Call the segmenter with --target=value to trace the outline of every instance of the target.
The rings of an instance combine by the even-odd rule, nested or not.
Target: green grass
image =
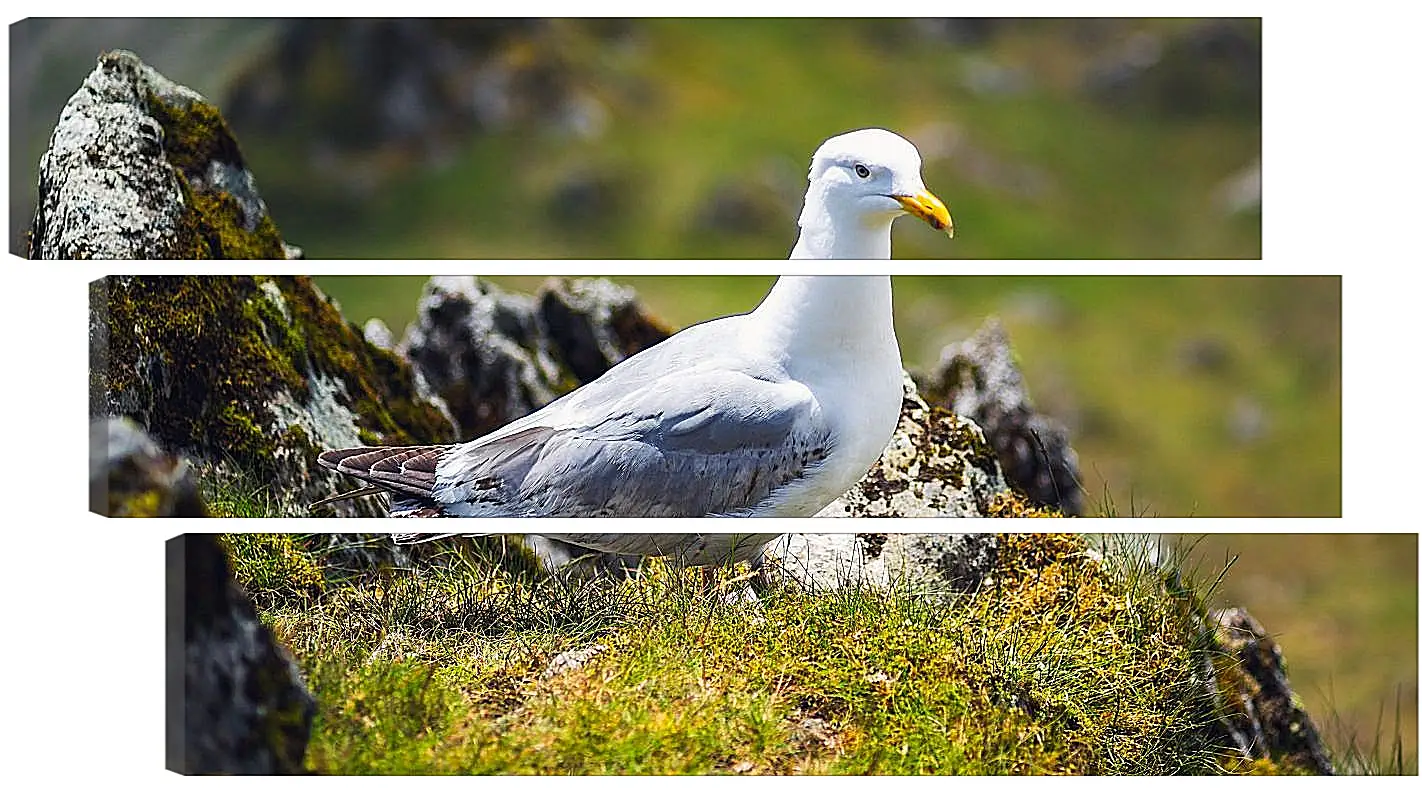
[[[235,473],[229,468],[197,468],[196,479],[199,492],[211,517],[266,518],[283,516],[284,511],[271,486]]]
[[[906,365],[923,370],[936,363],[942,346],[970,335],[989,314],[1002,317],[1038,408],[1070,425],[1091,507],[1104,514],[1109,494],[1122,514],[1173,516],[1333,516],[1341,513],[1341,281],[1330,277],[1264,276],[1051,276],[897,275],[895,279],[896,325]],[[613,276],[638,290],[648,311],[675,327],[753,307],[774,280],[765,276]],[[356,324],[378,315],[399,334],[414,315],[424,277],[330,277],[318,280]],[[1250,407],[1258,408],[1265,423],[1254,439],[1234,437],[1230,419]],[[1199,341],[1219,350],[1218,366],[1190,368],[1180,354]],[[542,277],[500,276],[493,281],[511,290],[534,291]]]
[[[313,593],[299,548],[322,548],[321,537],[227,537],[240,577],[263,585],[254,595],[262,616],[299,661],[319,704],[307,765],[320,773],[752,774],[1212,773],[1231,767],[1208,733],[1215,711],[1195,681],[1203,646],[1192,618],[1210,581],[1185,573],[1185,586],[1147,563],[1138,538],[1110,539],[1103,556],[1092,556],[1077,536],[1004,536],[990,588],[963,598],[921,595],[904,586],[807,594],[779,586],[757,602],[733,602],[702,587],[696,573],[654,566],[636,580],[565,582],[496,567],[487,549],[451,548],[429,555],[413,568],[344,573]],[[557,653],[599,646],[587,663],[561,672],[548,669]],[[269,579],[281,572],[295,576],[286,591]],[[1254,771],[1288,770],[1288,764],[1254,764]]]

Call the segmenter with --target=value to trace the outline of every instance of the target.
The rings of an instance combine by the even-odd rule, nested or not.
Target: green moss
[[[321,374],[341,381],[366,440],[395,444],[448,440],[454,433],[435,407],[414,399],[414,378],[408,366],[364,342],[305,277],[203,276],[112,277],[90,294],[108,329],[108,357],[93,366],[90,411],[97,415],[113,413],[134,415],[165,446],[227,462],[259,484],[273,482],[282,471],[278,459],[296,457],[315,469],[311,433],[300,428],[281,429],[268,404],[284,396],[303,404],[312,398],[307,375]],[[262,288],[268,281],[278,290],[273,293]]]
[[[242,408],[239,400],[233,399],[223,406],[210,430],[217,439],[225,443],[227,451],[246,461],[268,460],[271,456],[271,450],[265,426],[259,425],[249,413]]]
[[[230,259],[284,259],[285,255],[281,236],[270,216],[264,213],[257,221],[253,230],[248,230],[242,222],[243,212],[233,197],[221,191],[205,191],[193,194],[195,214],[199,220],[203,236],[212,252],[211,258]]]
[[[152,518],[157,517],[164,504],[164,490],[156,487],[144,491],[123,496],[118,496],[114,493],[110,493],[110,502],[117,501],[116,505],[111,506],[108,510],[109,516],[118,517],[143,518]]]
[[[327,582],[319,562],[302,544],[300,539],[289,534],[230,534],[220,537],[223,547],[227,550],[236,580],[254,600],[266,604],[277,602],[295,602],[317,597],[327,588]]]
[[[418,400],[413,369],[390,352],[367,343],[357,327],[346,321],[309,278],[282,277],[274,279],[293,319],[298,321],[300,341],[308,358],[317,371],[341,379],[346,387],[362,430],[380,435],[384,444],[415,444],[452,440],[452,426],[434,405]]]
[[[986,510],[986,516],[1000,518],[1059,518],[1064,516],[1059,510],[1047,507],[1040,507],[1033,504],[1026,497],[1015,491],[1009,490],[993,497],[989,500]]]
[[[148,112],[163,128],[165,157],[176,168],[186,209],[179,223],[179,234],[169,257],[187,259],[284,259],[285,253],[281,235],[269,214],[263,213],[258,220],[247,219],[239,203],[229,194],[205,184],[212,163],[221,162],[235,169],[245,169],[245,164],[236,141],[218,109],[209,103],[196,101],[184,104],[167,101],[150,92],[147,96]],[[194,189],[194,183],[206,188]]]
[[[250,277],[216,278],[175,276],[112,278],[104,294],[109,335],[109,358],[100,371],[106,388],[98,400],[106,406],[93,411],[136,414],[149,430],[168,447],[222,452],[258,475],[270,475],[268,431],[272,422],[254,399],[271,396],[292,380],[291,370],[273,369],[272,350],[256,330],[241,324],[243,296],[253,293],[254,283]]]

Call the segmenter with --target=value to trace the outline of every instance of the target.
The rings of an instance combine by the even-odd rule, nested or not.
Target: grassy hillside
[[[926,229],[904,230],[895,248],[902,258],[1258,258],[1261,253],[1260,211],[1255,203],[1232,209],[1227,189],[1260,158],[1259,22],[1247,20],[1008,20],[970,30],[956,22],[835,19],[649,19],[599,25],[573,19],[499,34],[487,22],[460,20],[428,34],[430,47],[493,36],[488,65],[536,78],[515,100],[538,103],[542,90],[577,98],[534,119],[482,126],[460,122],[456,108],[474,88],[410,100],[419,114],[378,126],[383,98],[371,96],[340,36],[319,40],[300,74],[278,73],[278,58],[253,60],[246,85],[290,94],[275,118],[233,119],[249,161],[285,236],[315,258],[783,258],[791,246],[810,154],[828,136],[859,127],[886,127],[907,135],[925,152],[925,180],[952,208],[960,236],[952,243]],[[381,126],[407,131],[418,146],[379,138]],[[480,75],[459,73],[433,83],[479,86]],[[436,68],[415,57],[413,76]]]
[[[941,346],[968,336],[989,314],[1002,317],[1037,404],[1070,426],[1093,514],[1178,516],[1330,516],[1341,510],[1341,281],[1327,277],[1086,277],[1059,275],[1018,277],[901,275],[895,277],[896,325],[906,365],[923,370],[936,363]],[[639,290],[649,311],[677,327],[753,307],[774,280],[763,276],[617,276]],[[321,278],[317,281],[339,301],[346,316],[358,324],[373,316],[384,318],[398,334],[412,318],[424,276]],[[508,288],[533,292],[542,278],[503,276],[492,280]]]
[[[1143,561],[1142,539],[1111,539],[1099,560],[1074,536],[1003,536],[989,587],[972,596],[924,596],[905,586],[805,594],[783,585],[756,603],[723,600],[733,573],[720,573],[721,589],[704,590],[695,572],[656,568],[636,581],[564,584],[493,566],[485,548],[446,552],[413,569],[339,575],[322,571],[303,536],[226,536],[238,577],[305,672],[320,709],[308,755],[309,767],[323,773],[755,774],[1084,773],[1210,773],[1235,768],[1214,745],[1212,705],[1196,681],[1203,642],[1192,617],[1199,597]],[[1185,586],[1208,586],[1211,576],[1185,573]],[[1290,768],[1278,763],[1252,765],[1259,772]]]

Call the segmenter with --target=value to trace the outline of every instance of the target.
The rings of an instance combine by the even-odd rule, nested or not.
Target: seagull
[[[454,444],[340,449],[320,454],[318,464],[369,485],[313,504],[389,492],[391,517],[625,517],[810,516],[827,506],[866,474],[886,446],[897,424],[902,399],[901,360],[893,325],[890,277],[856,275],[783,275],[753,312],[700,322],[621,362],[596,379],[523,418],[472,441]],[[865,128],[825,140],[813,156],[793,259],[888,259],[893,220],[908,213],[953,236],[953,223],[946,207],[922,182],[920,154],[910,142],[887,130]],[[675,556],[688,566],[751,559],[776,535],[576,533],[548,537],[612,554]],[[412,543],[461,534],[413,534],[394,534],[397,543]]]

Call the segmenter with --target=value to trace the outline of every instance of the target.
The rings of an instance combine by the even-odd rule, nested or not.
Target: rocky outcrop
[[[411,362],[417,374],[448,405],[462,439],[471,439],[494,430],[545,405],[575,387],[592,380],[623,359],[666,338],[671,332],[643,312],[634,292],[605,280],[552,280],[534,297],[508,292],[476,277],[435,277],[426,286],[419,302],[417,317],[396,349]]]
[[[911,377],[903,375],[904,398],[899,424],[884,452],[862,480],[815,516],[820,517],[963,517],[989,516],[992,501],[1008,489],[997,460],[978,426],[970,420],[930,405],[921,397]]]
[[[215,536],[190,534],[167,541],[166,762],[168,769],[187,774],[301,774],[315,707],[296,666],[259,619],[252,604],[233,580],[227,557]]]
[[[1032,405],[1024,379],[1014,358],[1006,332],[998,320],[990,318],[973,336],[963,342],[949,345],[942,352],[939,363],[925,383],[925,394],[957,414],[978,422],[1010,485],[1038,505],[1056,508],[1071,516],[1084,513],[1084,497],[1077,458],[1064,425],[1037,412]]]
[[[231,132],[218,109],[196,93],[165,78],[133,54],[122,50],[102,54],[97,66],[66,105],[40,163],[38,198],[28,249],[31,259],[107,259],[282,258],[300,253],[283,242]]]
[[[304,515],[310,502],[349,488],[339,477],[315,465],[319,450],[381,443],[404,444],[452,440],[455,427],[429,395],[422,393],[410,365],[393,353],[368,344],[357,329],[347,323],[308,277],[129,276],[105,278],[90,285],[90,412],[92,417],[128,416],[163,448],[192,461],[201,473],[266,498],[265,515]],[[383,507],[370,497],[336,506],[335,513],[368,516],[383,513]]]
[[[979,517],[1004,515],[1003,499],[1012,499],[1000,466],[975,422],[926,403],[909,375],[904,374],[904,397],[899,424],[884,452],[865,477],[815,517],[822,518],[845,517]],[[784,535],[766,547],[766,564],[771,574],[807,589],[822,590],[861,585],[886,586],[909,585],[923,591],[966,592],[976,590],[995,562],[996,538],[989,534],[950,534],[817,533]]]
[[[580,383],[590,382],[621,361],[668,338],[672,332],[668,327],[643,309],[634,290],[605,279],[576,279],[552,278],[538,293],[539,317],[550,341],[561,355],[561,361]]]
[[[1242,608],[1229,608],[1212,614],[1216,683],[1223,712],[1220,716],[1230,739],[1243,756],[1253,760],[1268,759],[1289,769],[1314,774],[1334,775],[1332,762],[1316,727],[1292,690],[1281,650],[1261,624]]]

